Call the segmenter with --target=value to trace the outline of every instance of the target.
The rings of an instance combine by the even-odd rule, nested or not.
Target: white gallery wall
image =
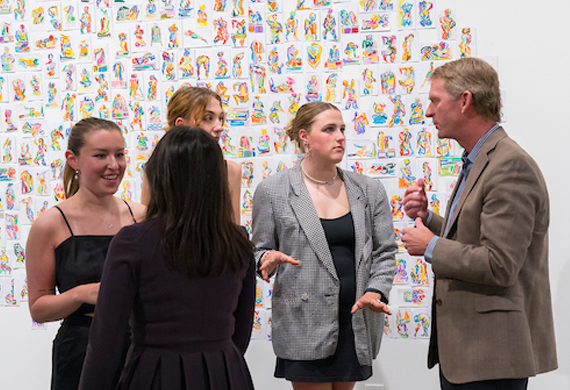
[[[535,158],[542,169],[549,188],[551,199],[550,260],[551,282],[560,369],[531,379],[529,388],[539,390],[547,389],[560,390],[570,389],[570,351],[566,347],[570,345],[570,338],[566,325],[570,323],[570,311],[565,297],[570,297],[570,281],[564,281],[570,274],[570,252],[567,248],[570,237],[570,209],[567,195],[570,191],[566,174],[559,177],[568,163],[566,158],[570,144],[570,126],[564,118],[570,105],[570,74],[569,69],[570,53],[565,42],[570,3],[563,0],[549,0],[541,2],[525,0],[437,0],[438,9],[452,7],[462,25],[475,27],[477,32],[477,55],[481,57],[497,57],[502,90],[507,91],[505,99],[507,119],[505,126],[507,132]],[[30,331],[30,318],[26,309],[2,307],[0,311],[0,389],[19,390],[49,390],[51,363],[51,343],[59,324],[47,324],[44,330]],[[428,341],[422,340],[384,339],[380,354],[373,367],[374,376],[366,382],[356,384],[356,390],[363,390],[365,384],[383,384],[386,390],[404,390],[411,389],[434,390],[439,388],[437,370],[428,371],[426,366]],[[250,345],[246,357],[257,389],[268,390],[291,389],[289,382],[273,378],[274,358],[270,342],[255,340]]]

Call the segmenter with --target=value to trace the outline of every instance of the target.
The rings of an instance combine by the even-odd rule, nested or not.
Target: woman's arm
[[[242,290],[239,297],[237,307],[234,313],[235,319],[235,330],[232,338],[237,347],[243,355],[247,349],[251,336],[254,315],[255,295],[256,282],[255,273],[255,265],[252,257],[249,262],[247,271],[243,281]]]
[[[240,203],[241,193],[241,179],[242,173],[240,165],[232,161],[227,161],[228,183],[229,181],[230,194],[233,210],[234,221],[237,225],[241,225]]]
[[[44,322],[55,321],[67,317],[77,310],[83,303],[96,304],[99,288],[99,283],[91,283],[78,286],[60,294],[55,294],[56,267],[55,262],[55,249],[64,235],[58,234],[62,228],[61,214],[56,210],[52,208],[40,216],[32,225],[26,245],[26,268],[29,292],[29,308],[32,318],[37,322]]]
[[[145,173],[143,173],[142,178],[142,185],[141,192],[140,203],[145,206],[149,206],[148,205],[150,198],[150,190],[148,182],[148,180]]]

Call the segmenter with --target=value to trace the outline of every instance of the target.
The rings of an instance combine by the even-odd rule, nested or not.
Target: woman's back
[[[120,388],[179,389],[215,389],[219,388],[244,389],[251,389],[251,382],[242,356],[248,344],[251,332],[255,283],[253,260],[249,262],[247,267],[237,273],[225,272],[221,276],[190,279],[164,262],[160,240],[161,225],[156,221],[150,221],[128,227],[119,232],[110,247],[108,261],[103,272],[102,285],[90,339],[90,344],[80,389],[113,389],[119,374],[115,369],[114,380],[107,375],[115,367],[121,367],[120,356],[113,350],[116,345],[113,339],[126,325],[131,311],[132,345],[123,375]],[[210,379],[211,375],[221,378],[229,376],[217,385]],[[174,366],[163,364],[174,359]],[[187,377],[192,372],[201,374]],[[196,363],[204,367],[195,367]]]

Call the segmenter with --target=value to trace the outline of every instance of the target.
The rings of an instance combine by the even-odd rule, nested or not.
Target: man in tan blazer
[[[548,269],[548,246],[549,200],[544,179],[534,160],[497,124],[500,119],[500,97],[498,76],[492,67],[481,59],[469,58],[447,63],[434,71],[429,96],[430,104],[425,115],[432,118],[439,137],[455,139],[465,150],[463,157],[464,164],[448,206],[445,219],[427,210],[426,194],[421,179],[418,186],[410,188],[405,192],[404,205],[406,213],[415,220],[415,228],[403,229],[402,239],[411,255],[423,255],[432,265],[436,280],[432,310],[432,332],[428,360],[429,369],[439,362],[442,389],[480,390],[485,389],[527,389],[528,377],[557,368]]]

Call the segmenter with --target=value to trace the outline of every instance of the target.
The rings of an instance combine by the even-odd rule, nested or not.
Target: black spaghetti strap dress
[[[71,236],[61,243],[55,250],[56,274],[56,286],[59,292],[62,293],[82,284],[95,283],[100,281],[104,263],[109,245],[114,235],[99,236],[91,235],[74,235],[65,215],[59,207],[55,206],[61,214],[69,230]],[[65,318],[53,342],[52,361],[52,375],[51,390],[77,390],[82,367],[86,352],[92,316],[85,315],[94,313],[95,305],[84,304],[69,316]],[[129,334],[125,334],[124,346],[117,346],[123,348],[125,355],[129,345]],[[128,203],[124,201],[135,223],[137,222]]]

